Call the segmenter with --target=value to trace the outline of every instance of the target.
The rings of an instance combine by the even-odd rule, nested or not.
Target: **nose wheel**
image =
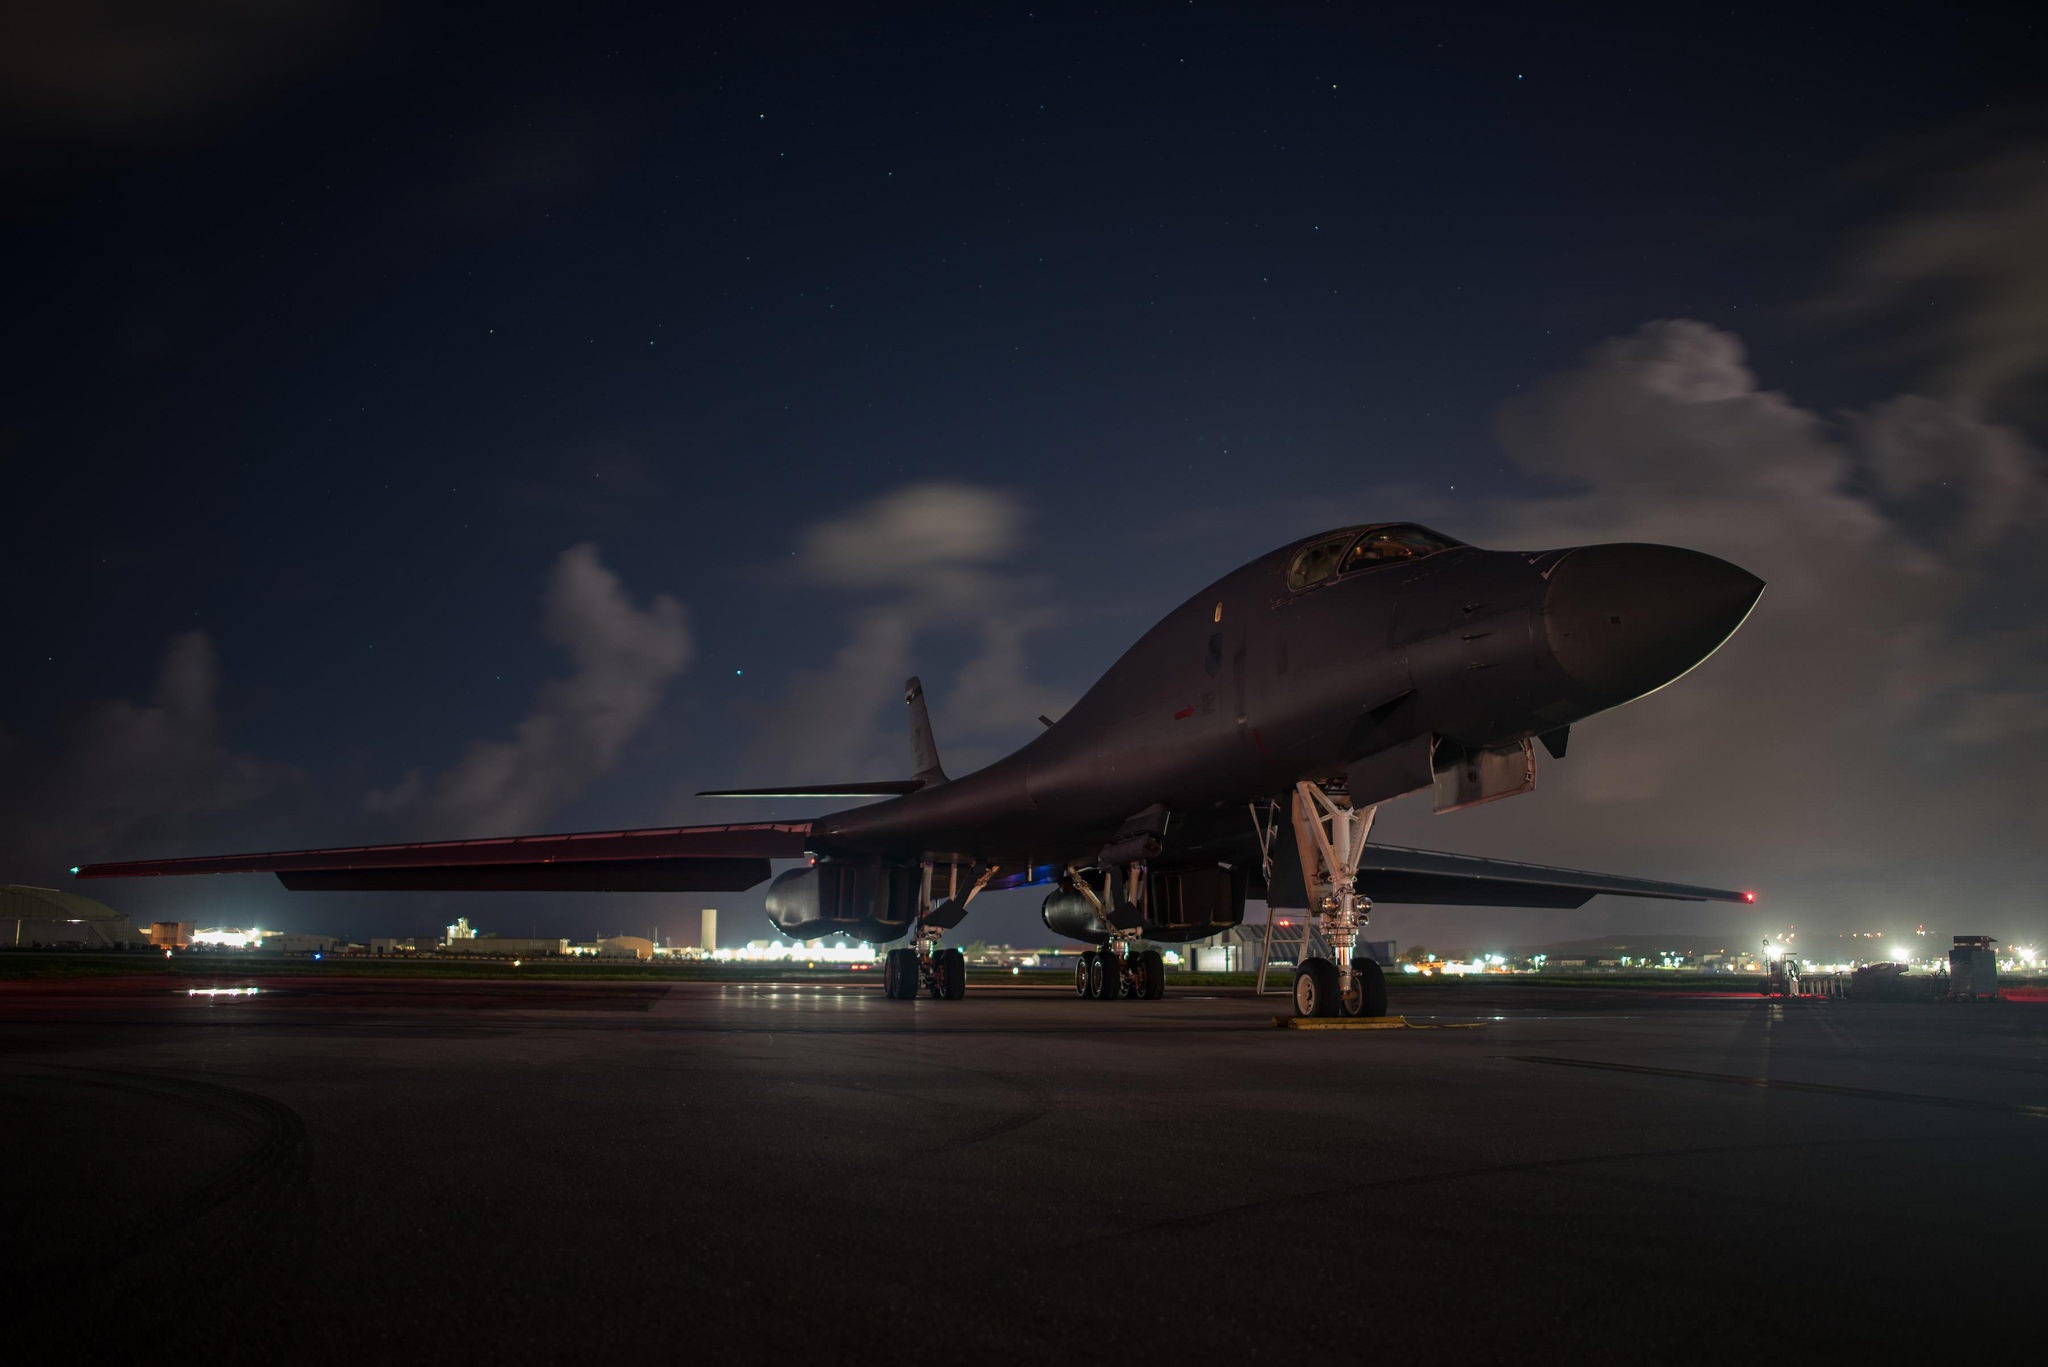
[[[1371,902],[1357,891],[1356,876],[1377,807],[1353,809],[1347,792],[1306,781],[1297,783],[1291,812],[1298,849],[1324,939],[1334,953],[1334,960],[1317,957],[1305,959],[1296,970],[1294,989],[1297,1016],[1381,1016],[1386,1012],[1385,981],[1376,962],[1354,956],[1353,951],[1370,914]]]
[[[1386,1015],[1388,1001],[1384,975],[1379,965],[1370,959],[1354,959],[1347,986],[1336,964],[1327,959],[1316,957],[1304,961],[1296,970],[1294,986],[1295,1015],[1306,1017],[1380,1017]]]

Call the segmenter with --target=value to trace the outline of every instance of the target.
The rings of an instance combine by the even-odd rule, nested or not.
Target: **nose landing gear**
[[[1295,1015],[1302,1016],[1380,1017],[1387,1014],[1387,994],[1384,976],[1379,964],[1369,959],[1352,960],[1349,988],[1345,986],[1336,964],[1329,960],[1318,957],[1309,959],[1297,968],[1294,986]]]
[[[1353,809],[1347,793],[1328,791],[1324,786],[1305,781],[1297,783],[1292,808],[1292,818],[1303,869],[1311,889],[1310,902],[1318,904],[1321,934],[1332,949],[1333,959],[1309,958],[1297,967],[1294,986],[1296,1016],[1384,1016],[1387,1009],[1386,983],[1378,964],[1370,959],[1352,957],[1361,929],[1369,919],[1371,902],[1356,891],[1356,874],[1377,808]]]

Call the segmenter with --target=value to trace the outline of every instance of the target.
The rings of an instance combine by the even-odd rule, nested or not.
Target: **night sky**
[[[53,885],[87,859],[789,816],[821,807],[703,801],[696,788],[904,776],[903,677],[925,678],[943,757],[956,777],[1029,739],[1161,614],[1219,574],[1287,539],[1350,522],[1413,518],[1480,545],[1531,549],[1617,539],[1665,540],[1725,555],[1771,583],[1743,631],[1678,686],[1581,726],[1531,796],[1440,819],[1415,797],[1382,812],[1385,840],[1761,890],[1754,910],[1598,901],[1579,913],[1382,910],[1374,927],[1405,942],[1526,944],[1631,928],[2042,933],[2048,864],[2048,461],[2048,26],[2016,7],[1837,11],[1173,5],[1026,8],[560,7],[541,15],[339,3],[104,3],[0,19],[0,245],[5,257],[6,668],[0,671],[0,880]],[[251,878],[88,887],[125,911],[361,935],[422,932],[461,914],[506,934],[688,931],[704,898],[298,895]],[[962,937],[1044,943],[1028,891],[980,901]],[[718,898],[730,937],[766,931],[756,893]]]

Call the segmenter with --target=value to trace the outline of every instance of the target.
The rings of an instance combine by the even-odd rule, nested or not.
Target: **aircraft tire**
[[[1090,996],[1090,983],[1097,951],[1088,950],[1083,952],[1077,960],[1075,974],[1075,985],[1077,997],[1085,999]]]
[[[966,985],[964,953],[958,948],[949,948],[940,952],[935,962],[935,995],[943,1000],[959,1000],[964,997]]]
[[[1163,956],[1159,950],[1146,950],[1140,957],[1141,979],[1140,996],[1146,1000],[1161,1000],[1165,994],[1165,968]]]
[[[885,995],[888,999],[907,1000],[915,997],[917,985],[917,970],[915,950],[898,949],[887,952],[884,963],[884,975]]]
[[[1294,988],[1295,1015],[1303,1017],[1327,1017],[1339,1014],[1339,977],[1336,965],[1326,958],[1311,957],[1296,968]]]
[[[1342,1001],[1343,1014],[1360,1017],[1385,1017],[1388,1009],[1387,987],[1381,966],[1371,959],[1354,959],[1353,964],[1353,992]]]
[[[1090,999],[1099,1001],[1115,999],[1120,976],[1115,956],[1107,951],[1097,954],[1089,975],[1088,994]]]

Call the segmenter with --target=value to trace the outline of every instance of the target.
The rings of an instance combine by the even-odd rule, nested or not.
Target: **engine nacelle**
[[[1205,939],[1242,922],[1249,884],[1248,869],[1206,865],[1177,869],[1147,870],[1146,916],[1140,923],[1141,936],[1150,941],[1178,943]],[[1106,943],[1110,936],[1093,903],[1078,891],[1063,887],[1047,897],[1042,905],[1042,919],[1049,930],[1067,938],[1094,944]]]
[[[1063,937],[1092,944],[1106,944],[1110,937],[1092,903],[1079,892],[1060,888],[1047,896],[1042,905],[1042,919],[1048,929]]]
[[[870,943],[898,940],[913,927],[922,870],[883,863],[878,860],[824,860],[780,874],[771,884],[766,896],[767,916],[782,934],[803,941],[841,933]]]

